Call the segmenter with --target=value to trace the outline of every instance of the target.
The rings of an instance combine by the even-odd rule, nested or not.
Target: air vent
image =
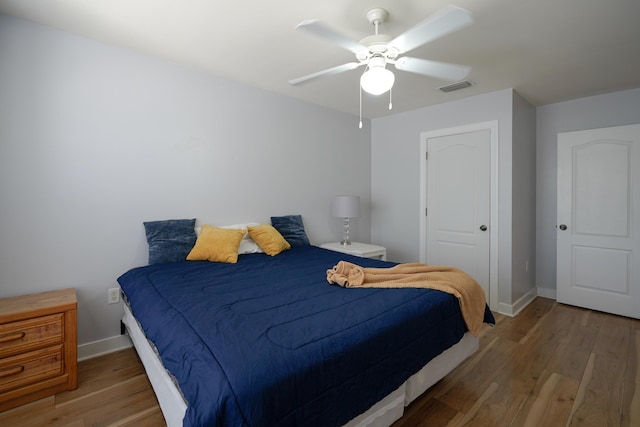
[[[465,81],[461,81],[445,86],[441,87],[438,89],[444,92],[450,92],[466,88],[472,86],[471,82],[467,80],[463,80]]]

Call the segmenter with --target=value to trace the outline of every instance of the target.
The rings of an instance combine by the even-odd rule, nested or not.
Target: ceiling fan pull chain
[[[360,85],[359,87],[359,116],[360,114],[359,126],[360,130],[362,127],[362,89]]]

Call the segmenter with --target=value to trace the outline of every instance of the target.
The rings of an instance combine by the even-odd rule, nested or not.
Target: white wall
[[[535,276],[536,197],[535,187],[536,178],[536,109],[519,95],[514,92],[513,103],[513,148],[512,203],[513,207],[512,220],[512,273],[511,300],[514,304],[522,298],[532,298],[535,294],[536,283]]]
[[[640,123],[640,89],[634,89],[543,106],[537,109],[537,163],[536,208],[537,231],[536,244],[536,280],[538,288],[547,295],[555,296],[556,284],[556,228],[557,200],[557,133],[562,132]]]
[[[116,278],[130,268],[147,263],[147,249],[142,221],[194,217],[200,221],[220,225],[243,221],[268,222],[271,215],[301,214],[311,241],[317,244],[340,239],[342,222],[330,216],[330,201],[335,194],[361,195],[363,216],[353,222],[353,240],[370,241],[370,122],[359,131],[357,118],[210,76],[149,57],[0,14],[0,297],[68,287],[76,287],[79,298],[79,344],[119,335],[120,305],[107,305],[107,289],[116,286]]]
[[[389,259],[404,262],[414,262],[419,260],[419,219],[425,213],[420,211],[420,132],[435,130],[475,123],[498,120],[499,133],[498,162],[499,183],[498,196],[499,235],[498,300],[511,305],[512,213],[512,124],[513,90],[507,89],[373,120],[372,124],[371,213],[372,229],[371,234],[372,242],[387,246]]]

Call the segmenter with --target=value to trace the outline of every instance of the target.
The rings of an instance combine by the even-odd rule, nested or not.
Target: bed
[[[367,267],[390,267],[395,263],[355,257],[309,245],[290,248],[274,257],[261,253],[241,254],[235,263],[216,263],[205,261],[186,261],[157,264],[132,269],[118,279],[126,302],[124,322],[148,374],[168,426],[288,426],[303,425],[326,426],[366,426],[389,425],[402,415],[404,407],[450,371],[478,348],[478,340],[467,331],[456,298],[446,293],[427,289],[347,289],[326,283],[326,271],[342,259]],[[484,322],[493,324],[493,317],[487,307]]]
[[[340,262],[366,267],[394,267],[395,263],[351,256],[310,245],[299,216],[271,217],[272,224],[238,224],[226,227],[203,226],[194,230],[195,219],[145,222],[149,253],[149,265],[132,269],[118,278],[125,301],[124,323],[143,363],[169,426],[385,426],[402,416],[404,407],[479,348],[477,339],[468,332],[459,307],[466,305],[447,293],[429,289],[348,289],[328,283],[329,271]],[[476,320],[484,314],[485,323],[495,322],[487,306],[482,302],[476,305]]]

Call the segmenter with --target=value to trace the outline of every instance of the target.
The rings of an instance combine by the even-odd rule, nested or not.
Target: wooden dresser
[[[0,299],[0,411],[4,410],[63,391],[77,388],[77,301],[74,288]]]

